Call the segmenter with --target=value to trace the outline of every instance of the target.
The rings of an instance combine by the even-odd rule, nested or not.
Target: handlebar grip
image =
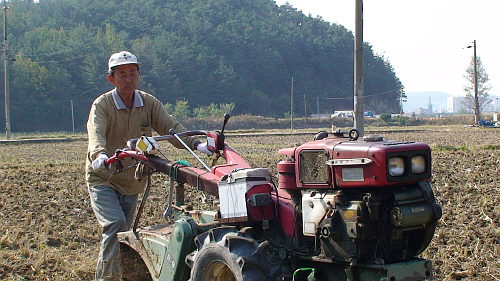
[[[106,165],[107,165],[120,161],[120,160],[128,157],[132,157],[143,161],[148,161],[148,160],[145,155],[136,151],[120,151],[105,161]]]
[[[105,161],[106,166],[110,165],[111,164],[119,161],[121,159],[114,157],[116,156],[111,156],[113,157],[109,158],[106,160]]]

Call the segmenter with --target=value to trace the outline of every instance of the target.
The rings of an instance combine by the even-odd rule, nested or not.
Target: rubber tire
[[[234,227],[222,227],[212,229],[196,237],[195,242],[197,249],[186,257],[186,262],[191,268],[191,272],[190,281],[247,281],[268,280],[269,264],[266,260],[266,251],[269,244],[267,241],[259,243],[250,236],[251,228],[245,228],[238,232]]]
[[[348,136],[351,141],[355,141],[359,138],[360,134],[360,132],[356,129],[350,129],[348,132]]]

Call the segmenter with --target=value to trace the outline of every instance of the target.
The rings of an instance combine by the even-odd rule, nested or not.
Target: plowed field
[[[89,204],[84,175],[86,141],[10,144],[0,144],[0,280],[92,280],[100,237],[100,230]],[[440,129],[430,130],[380,133],[387,139],[420,141],[428,143],[433,149],[433,178],[432,183],[436,196],[444,211],[433,241],[423,256],[434,261],[435,269],[435,280],[500,280],[500,182],[499,177],[500,155],[500,129],[458,128],[447,130]],[[276,174],[276,163],[282,158],[276,154],[277,149],[298,145],[311,139],[314,134],[287,136],[228,136],[226,140],[229,144],[247,158],[253,167],[266,167]],[[143,224],[161,223],[167,195],[167,177],[154,175],[152,191],[145,210]],[[195,207],[205,203],[211,203],[211,199],[192,189],[188,198]],[[187,157],[181,152],[162,144],[162,152],[172,160]]]

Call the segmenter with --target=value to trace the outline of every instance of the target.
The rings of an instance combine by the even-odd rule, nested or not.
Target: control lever
[[[169,132],[172,135],[190,152],[204,167],[208,172],[211,172],[211,170],[199,157],[181,138],[176,134],[174,129],[170,129]]]
[[[164,218],[168,221],[169,220],[169,216],[173,213],[173,196],[175,181],[173,177],[171,176],[170,175],[169,188],[169,194],[167,208],[164,212],[163,214]]]
[[[224,131],[226,125],[231,116],[229,115],[231,114],[226,114],[228,113],[224,114],[224,120],[222,129],[220,133],[222,135]]]

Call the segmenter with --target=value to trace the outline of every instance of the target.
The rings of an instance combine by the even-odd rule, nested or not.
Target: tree
[[[172,114],[174,117],[180,120],[184,120],[188,119],[191,114],[190,112],[191,112],[189,108],[188,101],[178,100],[177,99],[175,106],[174,105],[174,110]]]
[[[392,117],[390,113],[382,113],[379,118],[384,121],[387,122],[392,119]]]
[[[234,110],[235,104],[233,103],[219,104],[211,103],[210,105],[206,106],[202,106],[194,109],[193,111],[195,116],[199,118],[215,117],[216,118],[223,116],[226,113],[230,113]]]
[[[267,116],[277,116],[290,109],[290,78],[294,77],[294,91],[298,96],[307,95],[308,99],[324,101],[322,108],[348,109],[352,107],[354,35],[342,25],[328,23],[319,17],[307,16],[289,4],[278,6],[274,1],[264,0],[162,0],[133,1],[129,0],[9,0],[9,33],[11,53],[18,60],[12,63],[11,88],[12,102],[17,103],[19,116],[33,111],[33,106],[25,101],[49,101],[67,105],[74,100],[83,109],[74,114],[77,127],[85,128],[89,106],[93,99],[111,88],[106,76],[108,56],[115,52],[127,50],[137,55],[142,63],[139,87],[155,96],[163,103],[170,103],[169,112],[180,119],[191,117],[195,107],[201,111],[232,110],[234,114],[249,114]],[[403,87],[387,59],[374,53],[370,45],[365,42],[365,103],[368,111],[400,113],[400,91]],[[24,131],[60,130],[61,116],[53,115],[54,109],[42,108],[38,102],[37,109],[52,120],[39,118],[41,126],[29,121],[22,121]],[[235,108],[220,108],[213,105],[231,105]]]
[[[492,99],[488,92],[489,92],[492,86],[488,83],[489,79],[488,75],[480,57],[478,56],[476,57],[477,69],[477,86],[478,108],[478,112],[477,116],[480,116],[480,112],[487,106],[492,102]],[[469,83],[464,88],[466,95],[463,103],[467,107],[475,111],[475,102],[474,79],[474,58],[473,56],[469,66],[466,70],[466,74],[464,76]]]

